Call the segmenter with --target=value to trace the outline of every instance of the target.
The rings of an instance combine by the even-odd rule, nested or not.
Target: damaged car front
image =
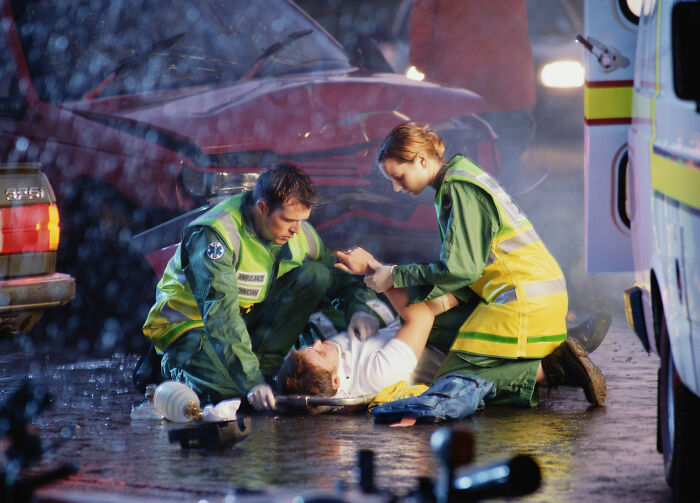
[[[430,125],[447,139],[448,154],[462,152],[477,160],[488,171],[497,172],[498,164],[491,128],[477,116],[483,101],[472,92],[411,81],[400,75],[373,73],[351,58],[335,40],[291,2],[283,0],[242,1],[192,0],[165,4],[151,0],[36,1],[0,0],[2,43],[8,47],[0,64],[0,77],[9,84],[0,87],[0,154],[9,162],[41,162],[57,193],[64,229],[58,261],[77,278],[77,297],[71,304],[73,327],[92,321],[86,332],[98,333],[104,350],[113,346],[127,334],[139,338],[139,327],[152,300],[155,275],[142,261],[146,254],[153,265],[168,258],[168,246],[176,243],[189,213],[251,186],[260,172],[280,162],[296,163],[310,175],[320,192],[321,202],[310,218],[328,245],[335,248],[360,243],[387,260],[420,260],[436,254],[439,247],[432,197],[425,193],[416,201],[394,192],[373,163],[379,143],[394,126],[408,120]]]

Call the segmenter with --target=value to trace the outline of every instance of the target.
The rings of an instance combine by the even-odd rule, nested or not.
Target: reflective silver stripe
[[[171,259],[168,263],[166,269],[167,273],[174,277],[174,278],[179,284],[184,285],[186,281],[186,278],[183,272],[177,268],[175,262]]]
[[[566,291],[566,285],[565,278],[561,277],[556,279],[532,283],[526,283],[523,287],[528,298],[530,298],[559,293]]]
[[[505,304],[517,300],[516,288],[512,288],[500,294],[496,298],[491,301],[491,303],[500,304]]]
[[[219,220],[227,232],[231,242],[232,250],[235,256],[233,263],[237,265],[239,257],[240,247],[240,237],[238,229],[229,211],[223,210],[215,215],[215,219]]]
[[[477,181],[477,176],[474,174],[470,172],[464,170],[456,169],[452,169],[447,172],[446,176],[448,177],[452,175],[461,176],[462,176],[471,180],[476,181]]]
[[[539,237],[534,229],[530,229],[503,241],[497,244],[504,253],[510,253],[527,245],[540,241]]]
[[[493,251],[490,251],[489,258],[488,256],[487,266],[493,264],[497,259],[497,257]]]
[[[172,308],[166,303],[160,311],[160,315],[172,324],[178,323],[184,321],[188,321],[191,319],[177,311]]]
[[[319,251],[317,242],[313,231],[310,224],[303,222],[302,224],[302,228],[307,241],[309,250],[309,254],[312,258],[317,259]]]

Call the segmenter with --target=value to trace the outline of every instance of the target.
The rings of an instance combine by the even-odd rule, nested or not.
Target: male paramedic
[[[215,206],[192,222],[184,229],[181,242],[157,286],[156,301],[147,318],[142,331],[162,355],[161,372],[163,377],[185,383],[193,389],[205,403],[246,396],[252,406],[258,410],[275,406],[274,394],[266,381],[277,373],[286,354],[297,340],[310,315],[324,306],[328,299],[335,299],[345,315],[348,331],[362,338],[373,335],[379,327],[378,317],[366,303],[376,297],[360,280],[333,267],[334,257],[307,220],[317,199],[317,193],[309,177],[295,166],[283,164],[262,173],[253,191],[235,195]]]

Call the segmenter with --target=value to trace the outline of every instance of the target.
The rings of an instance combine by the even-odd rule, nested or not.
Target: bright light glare
[[[406,77],[410,79],[420,81],[424,80],[425,76],[424,74],[417,70],[415,66],[410,66],[406,72]]]
[[[540,79],[543,85],[547,87],[566,88],[583,86],[584,80],[584,69],[582,64],[577,61],[566,61],[562,60],[546,64],[542,69],[540,73]]]
[[[627,5],[631,12],[638,17],[640,16],[641,12],[642,4],[642,0],[627,0]]]

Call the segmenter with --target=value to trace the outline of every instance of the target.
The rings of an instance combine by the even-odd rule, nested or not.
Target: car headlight
[[[234,172],[199,170],[185,167],[182,172],[182,181],[185,188],[191,196],[198,197],[212,197],[227,196],[253,189],[260,173],[250,172]]]
[[[405,76],[409,79],[419,81],[423,81],[425,78],[425,74],[421,72],[414,66],[410,66],[407,70],[405,74]]]
[[[583,66],[580,62],[571,60],[561,60],[546,64],[542,68],[539,76],[542,83],[545,87],[564,88],[581,87],[584,82],[584,70]]]

